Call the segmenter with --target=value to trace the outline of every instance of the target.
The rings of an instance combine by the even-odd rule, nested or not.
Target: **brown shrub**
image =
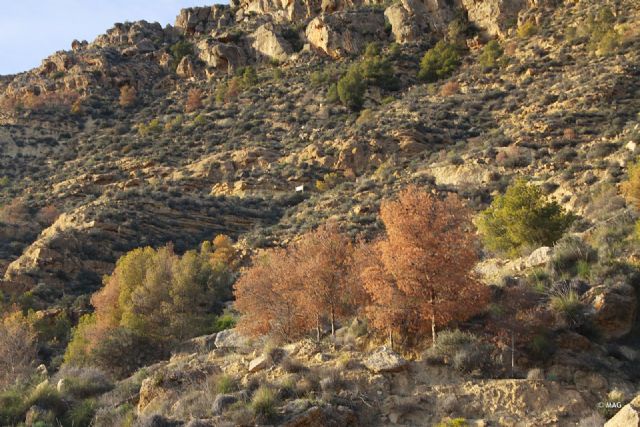
[[[189,113],[200,110],[202,107],[202,91],[199,89],[191,89],[188,93],[187,100],[185,106],[185,112]]]
[[[456,82],[452,81],[449,81],[442,86],[441,91],[441,96],[447,97],[457,93],[459,92],[460,85]]]
[[[120,88],[120,92],[119,105],[124,108],[127,108],[132,106],[136,103],[137,99],[137,91],[134,87],[129,85],[125,85]]]

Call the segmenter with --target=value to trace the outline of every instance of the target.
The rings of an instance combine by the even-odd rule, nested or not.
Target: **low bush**
[[[553,255],[550,264],[550,268],[557,276],[568,275],[572,277],[578,274],[578,266],[584,271],[585,267],[584,263],[594,262],[597,257],[597,253],[585,242],[581,238],[574,236],[565,236],[554,245]]]
[[[191,43],[185,40],[181,40],[170,46],[169,50],[172,56],[172,59],[170,64],[171,68],[175,71],[182,59],[186,56],[193,54],[194,47]]]
[[[256,390],[252,399],[251,406],[253,413],[259,422],[265,422],[273,419],[276,413],[276,402],[277,404],[276,393],[270,387],[262,386]]]
[[[537,34],[539,30],[538,26],[537,26],[533,20],[528,20],[518,27],[516,32],[518,37],[524,39],[528,38]]]
[[[503,57],[504,51],[499,42],[495,40],[492,40],[484,46],[482,52],[479,57],[479,61],[482,66],[486,68],[491,68],[495,67],[500,64],[499,60]]]
[[[492,366],[492,362],[490,356],[490,346],[471,333],[458,330],[454,330],[450,331],[446,330],[439,333],[435,345],[428,350],[426,354],[427,358],[442,358],[449,361],[456,369],[462,372],[470,372],[476,369],[486,370]]]
[[[228,394],[233,392],[237,390],[237,383],[236,379],[231,376],[227,375],[219,375],[214,379],[215,389],[218,394]]]
[[[356,67],[352,67],[337,83],[337,93],[340,100],[344,105],[351,109],[356,111],[361,109],[364,103],[364,97],[366,89],[366,84],[361,73]]]
[[[568,286],[563,286],[556,290],[552,291],[549,301],[550,308],[559,315],[571,326],[579,325],[583,321],[584,307],[577,292],[572,288]]]

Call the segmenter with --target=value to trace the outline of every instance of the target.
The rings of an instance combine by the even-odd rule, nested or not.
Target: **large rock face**
[[[206,39],[197,44],[197,48],[199,52],[199,57],[209,66],[217,71],[232,74],[237,68],[246,64],[247,58],[244,52],[240,47],[233,44],[229,44],[216,41],[211,41]]]
[[[516,23],[519,12],[527,6],[527,0],[462,0],[462,3],[468,14],[469,21],[475,24],[486,31],[489,35],[504,35],[507,29]]]
[[[591,305],[591,315],[593,322],[605,339],[612,340],[620,338],[628,334],[631,330],[635,322],[637,306],[637,297],[634,289],[630,285],[624,284],[619,284],[615,286],[598,286],[591,289],[585,296],[587,300]]]
[[[280,35],[273,24],[264,24],[257,29],[250,37],[252,47],[258,58],[263,58],[280,61],[285,61],[293,51],[291,44]]]
[[[336,13],[330,15],[324,14],[312,20],[307,27],[306,34],[308,41],[315,49],[336,59],[358,54],[362,52],[367,43],[374,40],[379,40],[385,37],[384,28],[385,23],[383,13],[375,11],[353,11]]]
[[[233,23],[233,18],[229,7],[224,5],[216,5],[209,7],[198,7],[182,9],[176,19],[175,26],[182,32],[189,35],[198,34],[202,34],[221,29]]]
[[[429,29],[427,20],[428,12],[424,3],[418,0],[403,0],[394,4],[385,10],[385,15],[391,25],[393,34],[396,42],[401,43],[413,42],[425,36],[425,32]]]

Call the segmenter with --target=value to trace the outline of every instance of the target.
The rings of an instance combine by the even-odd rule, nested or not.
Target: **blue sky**
[[[68,50],[74,39],[91,41],[98,35],[103,33],[116,22],[132,21],[144,19],[151,22],[156,21],[162,24],[173,23],[181,8],[228,2],[217,0],[0,0],[0,75],[11,74],[31,69],[41,64],[42,59],[59,50]]]

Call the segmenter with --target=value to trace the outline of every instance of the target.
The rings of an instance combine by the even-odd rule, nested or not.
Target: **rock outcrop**
[[[198,43],[197,47],[199,54],[199,58],[208,66],[212,68],[216,71],[231,74],[239,67],[244,66],[247,62],[247,58],[245,53],[242,48],[234,44],[212,41],[205,39]]]
[[[403,0],[392,5],[385,10],[385,15],[391,26],[393,35],[396,42],[401,43],[414,42],[422,38],[424,38],[429,26],[428,21],[428,11],[424,3],[419,0]]]
[[[462,4],[466,10],[468,15],[469,21],[475,24],[480,28],[484,30],[490,35],[504,36],[507,29],[516,25],[519,12],[527,6],[527,0],[462,0]]]
[[[313,19],[308,25],[306,31],[306,37],[313,48],[335,59],[361,53],[368,42],[385,38],[384,27],[384,17],[382,13],[377,11],[349,11],[330,14],[323,14]]]
[[[257,29],[249,38],[251,41],[251,46],[255,52],[258,59],[263,59],[279,61],[286,61],[290,54],[293,53],[293,49],[290,43],[279,34],[276,28],[273,24],[264,24]]]
[[[196,77],[196,68],[192,59],[188,54],[187,56],[183,57],[176,69],[176,74],[183,78],[191,78]]]
[[[220,30],[232,24],[234,20],[229,7],[224,5],[214,5],[210,7],[198,7],[182,9],[175,22],[175,27],[185,34],[192,35],[205,34],[215,30]]]

